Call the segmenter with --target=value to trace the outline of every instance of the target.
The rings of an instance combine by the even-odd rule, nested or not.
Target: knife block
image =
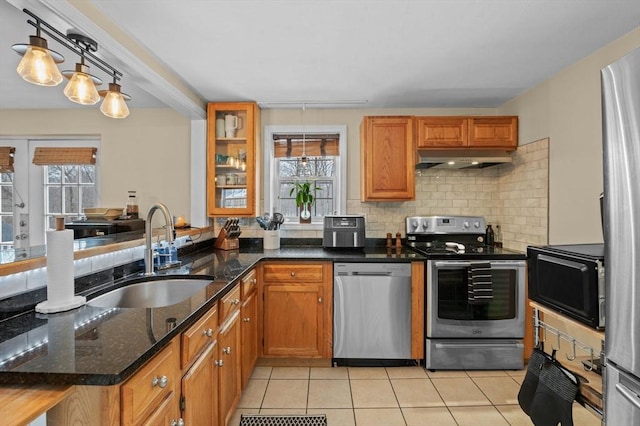
[[[228,250],[235,250],[239,248],[239,241],[237,237],[233,238],[229,238],[226,229],[222,228],[219,233],[214,244],[215,249]]]

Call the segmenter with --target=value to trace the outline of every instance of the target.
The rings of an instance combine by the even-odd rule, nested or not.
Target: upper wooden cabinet
[[[422,149],[488,148],[516,150],[518,142],[518,121],[516,116],[448,117],[416,117],[417,127],[417,148]]]
[[[518,144],[518,122],[517,117],[511,116],[501,116],[497,117],[469,117],[469,146],[474,147],[480,147],[503,148],[515,150]]]
[[[418,148],[425,148],[436,147],[441,148],[445,147],[449,148],[462,147],[467,145],[468,137],[468,122],[467,118],[461,117],[419,117],[417,120],[417,134]]]
[[[256,149],[256,142],[259,126],[259,109],[256,103],[249,102],[244,103],[209,103],[207,110],[207,215],[212,216],[254,216],[256,207],[256,173],[255,169]]]
[[[415,165],[415,150],[413,126],[413,118],[409,116],[370,116],[364,118],[360,128],[361,146],[361,201],[399,201],[415,199],[414,169]]]

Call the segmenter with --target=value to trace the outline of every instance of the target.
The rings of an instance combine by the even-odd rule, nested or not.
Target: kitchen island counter
[[[182,274],[202,275],[212,280],[208,286],[182,302],[165,307],[132,309],[128,308],[100,308],[87,305],[67,312],[44,315],[37,313],[31,308],[0,323],[0,384],[102,385],[107,386],[121,383],[206,312],[237,283],[242,276],[262,260],[300,261],[319,260],[326,261],[391,262],[408,262],[424,259],[411,251],[371,247],[361,250],[326,250],[317,246],[285,246],[277,250],[264,250],[259,246],[248,244],[236,251],[214,250],[211,244],[202,244],[203,249],[180,257],[183,263],[181,267],[162,273],[167,275]],[[132,276],[119,279],[108,279],[101,273],[102,280],[83,293],[89,300],[101,294],[124,285]],[[40,300],[32,300],[34,306]]]

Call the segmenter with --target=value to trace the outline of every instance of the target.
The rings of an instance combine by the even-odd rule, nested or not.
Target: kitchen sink
[[[169,279],[156,279],[138,282],[113,290],[88,301],[87,304],[91,306],[105,308],[119,307],[120,308],[155,308],[172,305],[183,301],[192,296],[199,291],[203,289],[213,281],[210,279],[178,278],[171,278]]]

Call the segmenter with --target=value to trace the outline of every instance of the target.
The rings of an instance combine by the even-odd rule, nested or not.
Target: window
[[[294,227],[299,221],[299,211],[295,203],[295,193],[290,193],[296,181],[310,182],[315,189],[315,203],[311,210],[312,223],[321,224],[324,216],[330,214],[340,214],[346,211],[346,126],[335,125],[333,126],[305,126],[304,134],[299,126],[265,126],[265,177],[265,208],[269,212],[281,212],[285,217],[285,227]],[[307,160],[307,165],[303,166],[303,150]]]
[[[66,223],[80,218],[84,208],[96,206],[95,165],[52,165],[44,167],[44,192],[44,202],[45,208],[44,213],[45,229],[55,229],[55,216],[64,216]]]
[[[13,173],[8,173],[2,168],[4,164],[0,156],[0,217],[2,224],[0,239],[1,249],[9,248],[11,235],[15,249],[24,249],[45,244],[46,230],[54,228],[53,215],[66,215],[69,221],[80,215],[85,207],[95,207],[100,205],[99,190],[99,158],[95,158],[95,164],[85,164],[91,161],[86,159],[97,157],[101,141],[96,138],[75,138],[53,139],[0,138],[0,155],[5,147],[15,147]],[[61,165],[47,162],[52,152],[63,157]],[[79,159],[74,155],[82,155]],[[34,158],[38,164],[33,164]],[[43,158],[42,153],[48,154]]]

